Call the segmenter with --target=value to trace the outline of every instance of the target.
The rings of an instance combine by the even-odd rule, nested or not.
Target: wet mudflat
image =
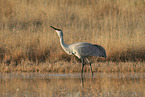
[[[113,73],[94,73],[93,77],[90,76],[90,73],[84,73],[84,75],[83,79],[81,78],[80,73],[73,73],[68,74],[62,73],[23,73],[0,73],[0,97],[115,97],[113,96],[120,97],[145,97],[145,73],[130,73],[130,72],[123,74],[125,73],[115,73],[111,72]]]

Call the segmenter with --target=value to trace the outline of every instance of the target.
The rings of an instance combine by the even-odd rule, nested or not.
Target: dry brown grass
[[[102,45],[106,49],[107,53],[107,60],[112,61],[144,61],[145,57],[145,14],[144,16],[145,9],[143,0],[132,0],[130,3],[130,0],[110,0],[106,1],[100,0],[86,0],[88,1],[80,0],[61,0],[61,2],[58,0],[35,0],[35,2],[32,0],[1,0],[0,3],[0,58],[1,62],[4,62],[8,64],[20,64],[22,60],[28,61],[32,61],[37,63],[42,62],[56,62],[62,60],[70,61],[75,59],[74,57],[66,55],[59,45],[59,40],[55,32],[48,26],[52,25],[62,29],[64,32],[64,39],[67,44],[78,42],[88,42]]]
[[[81,71],[81,64],[79,63],[69,62],[65,62],[59,61],[55,63],[37,63],[25,61],[26,62],[23,62],[17,66],[15,66],[11,64],[8,66],[7,66],[3,64],[3,65],[1,64],[0,72],[7,72],[5,73],[14,72],[43,72],[43,73],[48,72],[66,73],[71,73],[76,72],[80,73]],[[96,62],[92,64],[92,66],[93,72],[97,72],[112,73],[110,72],[118,73],[118,72],[127,74],[129,72],[133,73],[135,72],[140,73],[144,73],[145,71],[145,65],[144,67],[145,62]],[[90,72],[91,74],[90,70],[90,66],[88,65],[87,64],[84,68],[84,72]]]

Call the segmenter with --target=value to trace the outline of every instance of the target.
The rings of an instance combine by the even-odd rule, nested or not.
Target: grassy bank
[[[61,29],[64,33],[64,41],[68,44],[79,42],[87,42],[102,45],[106,49],[107,53],[107,61],[119,62],[120,61],[126,62],[127,61],[132,61],[141,62],[145,60],[145,14],[144,15],[145,9],[144,5],[145,3],[143,0],[132,0],[130,3],[130,0],[106,0],[72,0],[35,0],[35,2],[32,0],[1,0],[0,3],[0,59],[2,64],[12,64],[16,65],[21,64],[23,60],[28,62],[37,63],[44,62],[52,64],[52,63],[61,61],[62,60],[69,61],[76,60],[76,58],[72,56],[66,55],[60,46],[58,37],[56,34],[49,26],[52,25]]]
[[[8,66],[0,64],[1,68],[0,66],[0,72],[8,72],[6,73],[11,72],[40,72],[38,73],[44,72],[42,73],[48,72],[65,73],[81,72],[81,64],[79,63],[69,62],[65,62],[59,61],[55,63],[41,63],[37,64],[39,63],[27,62],[23,62],[17,66],[11,65]],[[97,72],[112,73],[110,72],[118,73],[118,72],[126,74],[129,72],[132,73],[138,72],[136,73],[141,73],[145,72],[145,62],[96,62],[92,64],[92,66],[93,72]],[[90,72],[90,67],[89,65],[85,65],[84,70],[84,72]]]

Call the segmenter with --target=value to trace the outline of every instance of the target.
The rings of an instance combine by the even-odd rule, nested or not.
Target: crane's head
[[[52,28],[56,31],[59,37],[62,37],[63,36],[63,32],[59,29],[56,28],[52,26],[49,26]]]

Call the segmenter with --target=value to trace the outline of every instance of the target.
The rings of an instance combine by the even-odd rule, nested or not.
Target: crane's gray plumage
[[[60,39],[60,43],[65,52],[69,54],[70,55],[74,55],[78,57],[78,58],[82,60],[82,68],[81,75],[83,74],[84,60],[85,57],[87,61],[90,65],[91,70],[92,74],[93,77],[93,74],[91,64],[87,58],[89,56],[104,57],[106,58],[106,53],[105,49],[101,46],[99,45],[95,45],[90,43],[86,43],[82,42],[70,44],[71,45],[66,45],[63,41],[63,33],[60,29],[54,28],[56,27],[51,26],[57,33]]]

